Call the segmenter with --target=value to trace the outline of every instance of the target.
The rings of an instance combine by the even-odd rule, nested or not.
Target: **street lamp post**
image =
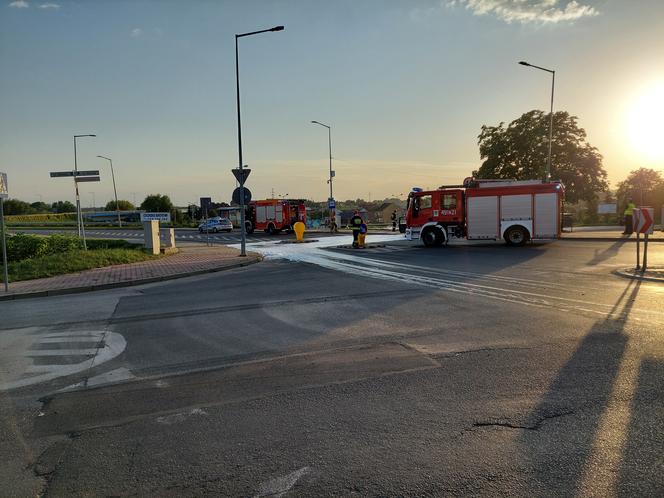
[[[310,123],[320,125],[328,129],[328,134],[329,156],[329,178],[328,182],[330,187],[330,201],[333,200],[333,179],[332,160],[331,137],[331,126],[325,124],[315,120]],[[334,217],[335,211],[334,209],[330,208],[330,225]]]
[[[99,155],[96,157],[101,158],[110,161],[110,165],[112,176],[113,185],[115,202],[117,218],[118,219],[118,223],[120,227],[122,226],[120,212],[119,207],[115,180],[112,159],[104,156]]]
[[[555,70],[548,69],[543,67],[537,66],[524,61],[520,61],[519,64],[524,66],[531,67],[550,73],[552,76],[551,97],[550,112],[550,119],[549,134],[548,151],[547,170],[546,179],[548,182],[551,178],[551,161],[552,141],[553,119],[553,106],[554,100],[555,78]]]
[[[236,76],[237,119],[238,129],[238,148],[240,180],[240,208],[241,230],[241,252],[240,256],[246,256],[246,237],[245,214],[244,191],[243,160],[242,148],[241,129],[240,91],[239,80],[239,61],[238,42],[239,38],[267,32],[283,31],[284,26],[276,26],[272,28],[250,32],[235,35],[235,54]]]
[[[77,152],[76,139],[83,137],[96,137],[96,134],[86,134],[84,135],[74,135],[73,137],[75,166],[74,170],[75,174],[74,176],[75,192],[77,213],[78,231],[78,235],[80,239],[82,235],[83,245],[85,250],[87,250],[87,246],[86,241],[84,223],[83,218],[81,210],[80,199],[77,178],[76,174],[78,170],[77,167]]]

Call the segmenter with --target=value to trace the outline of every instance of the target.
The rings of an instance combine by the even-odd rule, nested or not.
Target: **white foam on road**
[[[297,482],[300,479],[305,475],[310,472],[310,467],[303,467],[295,471],[284,476],[274,478],[262,484],[260,490],[253,498],[272,497],[280,497],[287,493]]]
[[[339,235],[335,236],[323,237],[312,242],[299,243],[284,243],[275,240],[256,242],[252,243],[250,251],[257,252],[267,259],[285,259],[293,261],[311,262],[319,257],[327,258],[325,252],[320,250],[326,248],[332,248],[340,246],[349,246],[352,242],[352,235]],[[400,234],[389,234],[385,235],[368,235],[366,239],[366,244],[386,242],[404,241],[404,236]],[[240,244],[234,244],[229,247],[240,248]],[[315,239],[315,233],[309,236]]]

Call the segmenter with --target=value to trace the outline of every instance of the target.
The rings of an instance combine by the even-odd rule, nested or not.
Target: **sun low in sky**
[[[650,87],[637,97],[631,105],[627,118],[627,133],[633,150],[647,161],[664,161],[664,80]]]
[[[31,202],[73,199],[72,183],[51,179],[47,173],[73,168],[73,134],[96,134],[78,142],[78,168],[101,171],[101,183],[82,186],[82,198],[102,204],[114,197],[108,164],[97,156],[112,157],[119,197],[133,201],[151,193],[167,194],[180,206],[206,196],[228,202],[236,183],[230,170],[238,165],[234,35],[281,25],[286,29],[239,40],[242,116],[243,162],[253,170],[247,184],[256,199],[281,194],[318,200],[328,199],[329,154],[327,129],[311,124],[312,119],[331,125],[335,198],[380,198],[406,194],[411,187],[459,183],[481,165],[477,140],[482,126],[509,122],[534,109],[550,111],[551,75],[518,65],[521,60],[556,71],[554,110],[570,112],[587,132],[588,141],[601,152],[612,187],[640,166],[664,171],[662,102],[664,75],[664,0],[297,0],[166,0],[152,1],[0,0],[0,171],[7,171],[12,196]]]

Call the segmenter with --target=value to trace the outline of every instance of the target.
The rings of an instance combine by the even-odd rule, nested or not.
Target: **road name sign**
[[[75,182],[99,182],[101,177],[97,176],[86,176],[78,177],[79,176],[75,177]]]
[[[329,199],[328,202],[328,208],[331,209],[335,209],[336,207],[336,201],[333,199]]]
[[[151,221],[170,222],[171,218],[170,213],[166,212],[141,212],[140,215],[140,222]]]
[[[251,169],[247,168],[243,168],[241,172],[240,172],[239,168],[236,168],[231,170],[237,181],[242,185],[245,183],[251,171]]]
[[[8,187],[7,174],[2,172],[0,172],[0,198],[1,198],[5,199],[9,197]]]

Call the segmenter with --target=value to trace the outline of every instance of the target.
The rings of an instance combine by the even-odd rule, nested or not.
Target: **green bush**
[[[8,261],[18,261],[38,257],[47,254],[48,244],[45,238],[32,235],[20,234],[11,236],[7,240],[7,255]]]
[[[24,234],[17,234],[7,238],[7,249],[8,261],[13,262],[37,258],[45,255],[66,253],[83,249],[82,241],[75,236],[56,234],[44,237],[40,236]],[[87,239],[87,249],[92,250],[121,249],[135,249],[141,246],[123,240],[104,239]]]
[[[80,240],[76,237],[68,235],[55,234],[50,236],[46,237],[46,254],[52,254],[66,252],[83,248]]]

